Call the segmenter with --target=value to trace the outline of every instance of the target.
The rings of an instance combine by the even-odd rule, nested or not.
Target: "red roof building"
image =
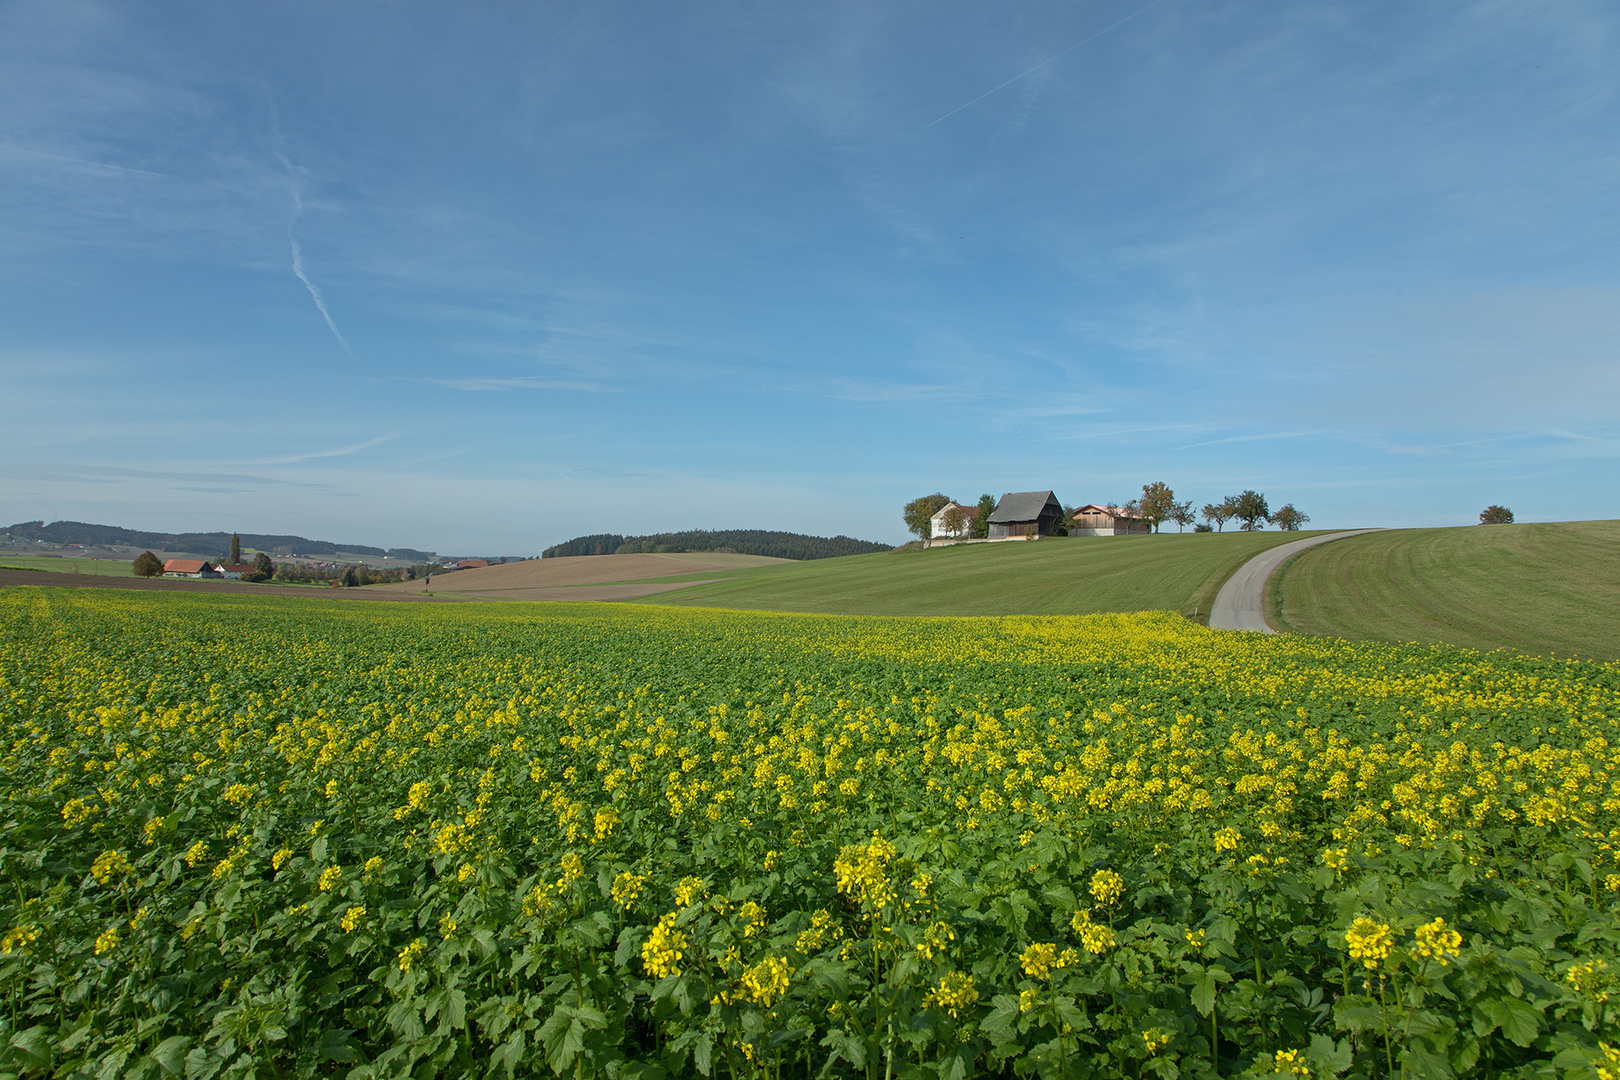
[[[217,578],[221,576],[214,565],[205,560],[170,559],[165,562],[162,576],[182,578]]]

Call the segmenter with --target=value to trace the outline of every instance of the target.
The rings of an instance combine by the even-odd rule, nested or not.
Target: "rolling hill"
[[[1427,642],[1606,660],[1620,659],[1620,520],[1392,530],[1353,537],[1307,550],[1284,563],[1270,582],[1267,619],[1277,629],[1363,640]]]
[[[893,550],[891,545],[855,539],[847,536],[824,537],[780,531],[739,529],[735,530],[690,530],[685,532],[630,536],[615,534],[596,534],[579,537],[548,548],[542,553],[544,558],[577,557],[620,554],[729,553],[797,560],[813,560]]]
[[[223,558],[229,553],[230,532],[166,533],[64,520],[47,523],[37,520],[14,524],[2,530],[12,538],[67,545],[76,544],[110,547],[144,548],[161,551],[193,553],[208,558]],[[434,553],[405,548],[386,549],[369,545],[341,544],[293,535],[240,533],[242,547],[252,550],[274,551],[283,547],[299,555],[317,556],[344,553],[390,557],[421,562],[432,558]]]
[[[1080,614],[1093,612],[1169,609],[1204,618],[1219,586],[1247,559],[1268,547],[1313,534],[1298,532],[1236,532],[1229,534],[1169,534],[1123,537],[1048,538],[1032,543],[977,544],[846,557],[732,572],[726,580],[658,594],[636,602],[836,614],[913,615]]]

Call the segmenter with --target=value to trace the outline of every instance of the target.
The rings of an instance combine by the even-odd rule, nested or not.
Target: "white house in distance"
[[[952,503],[948,503],[930,518],[930,539],[953,538],[965,534],[977,514],[977,507],[968,506]],[[953,532],[947,524],[947,517],[953,509],[963,511],[965,523],[961,533]]]
[[[1151,524],[1146,520],[1130,516],[1123,508],[1089,504],[1073,510],[1072,524],[1068,530],[1068,536],[1108,536],[1142,534],[1152,533]]]

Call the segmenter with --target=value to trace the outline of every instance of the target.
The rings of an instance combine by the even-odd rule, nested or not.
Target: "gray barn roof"
[[[1011,523],[1037,520],[1049,504],[1056,508],[1059,515],[1063,512],[1050,490],[1041,491],[1005,493],[988,519],[988,523]]]

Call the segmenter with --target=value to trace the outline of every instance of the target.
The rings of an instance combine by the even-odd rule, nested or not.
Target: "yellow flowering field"
[[[963,1080],[967,1077],[1468,1076],[1620,1078],[1620,918],[1620,667],[1454,650],[1211,632],[1172,615],[883,619],[601,605],[410,605],[16,588],[0,592],[0,686],[7,807],[0,836],[0,1075],[72,1077],[515,1076]]]

